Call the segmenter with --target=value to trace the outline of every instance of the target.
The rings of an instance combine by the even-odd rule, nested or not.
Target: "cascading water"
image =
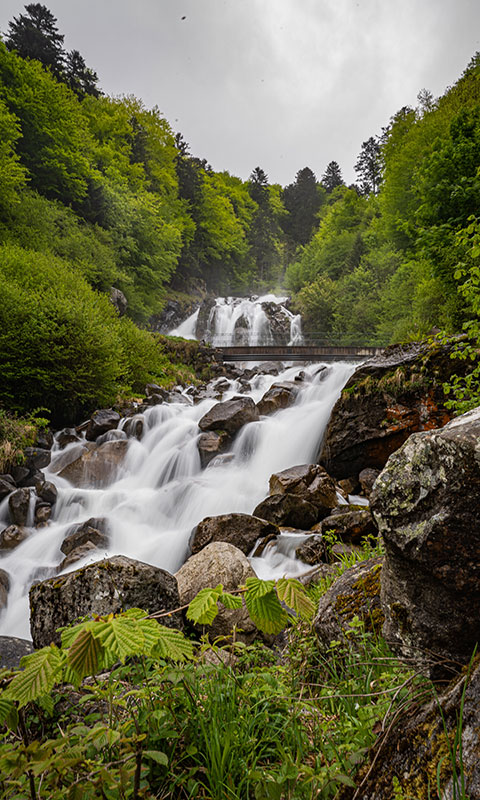
[[[207,398],[197,405],[174,403],[150,407],[143,415],[144,430],[141,440],[129,439],[125,461],[110,486],[104,489],[81,489],[72,487],[55,473],[58,448],[53,450],[51,464],[44,475],[58,486],[58,498],[52,519],[47,527],[28,530],[28,538],[13,550],[3,552],[0,565],[8,573],[11,585],[7,607],[0,618],[0,634],[29,638],[28,590],[33,581],[56,575],[64,555],[59,548],[71,526],[93,517],[107,519],[110,545],[68,567],[69,571],[101,558],[121,554],[176,572],[188,554],[189,537],[194,526],[206,516],[234,512],[250,513],[268,493],[268,482],[271,474],[296,464],[309,463],[314,460],[333,405],[355,366],[338,362],[322,372],[318,364],[303,367],[307,379],[302,383],[294,405],[243,427],[233,442],[231,459],[222,459],[202,470],[197,445],[200,433],[197,422],[217,401]],[[261,577],[297,573],[308,568],[292,558],[292,547],[285,541],[275,554],[255,561],[255,569]],[[299,370],[297,366],[288,368],[279,377],[257,374],[250,382],[250,395],[256,403],[276,380],[292,380]],[[6,499],[0,506],[0,530],[8,524],[8,503]],[[232,379],[222,399],[232,398],[242,387]],[[78,445],[72,444],[61,451],[62,458]]]

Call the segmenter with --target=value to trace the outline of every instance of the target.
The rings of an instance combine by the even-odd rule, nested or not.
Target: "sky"
[[[175,131],[181,131],[193,154],[206,159],[216,171],[225,170],[246,180],[256,165],[263,167],[271,183],[289,184],[301,168],[309,166],[320,179],[331,159],[338,162],[347,184],[355,180],[354,166],[363,141],[380,133],[393,114],[405,105],[417,105],[417,92],[426,87],[437,97],[458,78],[480,45],[480,0],[48,0],[44,4],[52,11],[65,38],[65,49],[79,49],[89,66],[97,71],[103,92],[114,95],[135,94],[149,107],[157,106]],[[24,2],[0,0],[0,30],[5,34],[10,20],[23,11]]]

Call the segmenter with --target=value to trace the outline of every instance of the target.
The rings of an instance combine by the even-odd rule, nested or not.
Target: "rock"
[[[369,497],[373,488],[373,486],[377,478],[381,471],[368,468],[361,471],[359,475],[359,481],[363,492],[366,497]]]
[[[324,581],[338,575],[338,566],[334,564],[326,564],[323,563],[315,565],[313,569],[299,576],[298,579],[303,585],[307,586],[312,584],[314,585],[319,584]]]
[[[15,669],[19,667],[21,658],[34,652],[34,647],[30,641],[14,637],[6,636],[0,636],[0,669]]]
[[[96,547],[107,547],[109,539],[108,536],[108,524],[106,519],[100,518],[91,518],[85,522],[74,526],[68,530],[60,548],[65,555],[69,555],[74,550],[90,542]]]
[[[67,445],[74,442],[78,442],[82,441],[80,436],[77,433],[75,428],[63,428],[56,436],[56,441],[59,447],[63,449]]]
[[[6,607],[8,600],[8,594],[10,586],[10,578],[8,573],[4,570],[0,568],[0,611]],[[0,656],[0,667],[1,665],[1,654]]]
[[[434,343],[398,345],[387,348],[382,355],[368,361],[358,368],[348,381],[333,409],[322,446],[319,460],[331,475],[338,479],[356,476],[364,468],[383,469],[390,454],[399,448],[412,432],[439,428],[449,421],[450,415],[444,404],[443,384],[455,372],[461,371],[464,363],[450,358],[453,346]]]
[[[327,548],[322,536],[319,534],[314,534],[308,538],[305,542],[298,547],[295,552],[296,557],[306,563],[311,565],[315,565],[327,561]]]
[[[225,431],[216,432],[211,431],[200,434],[197,444],[200,456],[201,464],[202,468],[205,468],[211,460],[223,452],[230,442],[230,438]]]
[[[218,403],[203,416],[198,423],[200,430],[205,431],[225,431],[230,434],[235,434],[244,424],[259,420],[259,414],[254,402],[250,397],[241,397],[224,402]]]
[[[480,600],[480,480],[479,442],[480,438],[480,408],[455,419],[441,430],[414,434],[389,460],[386,467],[377,479],[371,498],[371,507],[385,544],[386,555],[382,588],[382,601],[386,616],[384,634],[395,653],[415,658],[420,667],[436,677],[469,661],[473,648],[480,639],[480,618],[478,611]]]
[[[32,488],[45,479],[43,472],[39,470],[34,469],[29,472],[29,475],[18,482],[18,486],[24,488]]]
[[[59,643],[60,637],[56,629],[71,623],[77,618],[93,614],[106,615],[135,607],[151,612],[161,610],[172,611],[171,615],[161,618],[162,624],[171,627],[181,628],[183,624],[180,612],[173,613],[180,605],[176,578],[164,570],[123,556],[113,556],[62,576],[58,576],[33,585],[30,590],[31,629],[34,646],[40,648],[52,642]]]
[[[335,483],[321,466],[314,464],[310,465],[306,464],[293,467],[272,475],[269,484],[271,494],[278,494],[285,493],[297,495],[311,503],[318,509],[317,519],[327,516],[334,507],[338,506],[338,501]]]
[[[50,466],[50,472],[58,474],[67,466],[75,461],[88,451],[96,449],[95,443],[89,442],[83,442],[70,448],[66,452],[62,452],[53,456]]]
[[[331,641],[350,638],[349,627],[354,617],[358,617],[364,624],[367,631],[375,631],[379,634],[384,618],[380,602],[380,580],[382,565],[382,558],[374,558],[360,563],[344,571],[321,598],[314,622],[314,628],[323,647],[328,647]]]
[[[73,564],[75,563],[89,554],[93,551],[98,551],[97,545],[96,545],[91,541],[86,541],[84,544],[72,550],[62,561],[59,566],[58,572],[63,571]]]
[[[347,543],[359,544],[365,537],[372,536],[378,536],[378,530],[369,508],[359,510],[347,511],[330,516],[324,519],[315,527],[320,533],[324,534],[328,531],[334,534],[335,538]]]
[[[26,525],[27,521],[30,503],[30,490],[27,488],[16,489],[10,496],[8,500],[11,522],[15,525],[22,526]]]
[[[111,430],[116,429],[121,418],[119,413],[111,409],[103,409],[95,412],[90,419],[85,433],[87,441],[94,441],[101,435]]]
[[[201,340],[206,339],[209,331],[209,321],[212,310],[216,304],[216,299],[212,296],[207,296],[200,305],[196,325],[195,335],[196,339]]]
[[[16,487],[12,477],[8,476],[11,479],[7,481],[3,475],[0,479],[0,501],[1,501],[10,494],[15,491]]]
[[[168,391],[162,387],[155,383],[148,383],[145,388],[145,394],[148,399],[154,395],[160,395],[163,399],[167,399],[168,395]]]
[[[64,467],[59,473],[59,477],[66,479],[74,486],[81,488],[104,488],[114,481],[123,462],[128,446],[128,440],[107,442],[91,450],[85,451],[71,463]]]
[[[357,545],[349,544],[342,542],[337,542],[328,548],[329,555],[329,559],[332,563],[339,562],[344,562],[346,558],[348,559],[356,554],[358,560],[362,560],[362,548]]]
[[[40,470],[49,465],[51,458],[51,454],[49,449],[45,449],[38,447],[25,447],[23,453],[24,451],[25,462],[24,460],[25,467],[32,471]]]
[[[363,800],[391,800],[396,797],[415,798],[440,797],[444,800],[467,798],[478,800],[480,792],[480,668],[477,660],[469,680],[463,674],[437,697],[423,703],[412,701],[396,724],[389,726],[382,737],[371,751],[371,761],[362,768],[357,777],[357,788],[344,788],[338,795],[339,800],[353,800],[354,796]],[[455,747],[457,759],[457,784],[454,788],[449,747]],[[459,786],[462,774],[463,786]],[[362,794],[357,794],[359,786]]]
[[[263,396],[257,405],[257,409],[261,415],[267,415],[285,408],[294,403],[298,392],[298,386],[293,382],[289,381],[286,381],[273,384]]]
[[[198,553],[190,557],[175,575],[177,581],[181,605],[189,603],[202,588],[214,587],[221,583],[226,592],[231,592],[243,585],[248,577],[256,576],[246,557],[243,553],[231,544],[224,542],[213,542]],[[211,626],[205,626],[209,636],[212,640],[219,636],[229,636],[234,626],[242,630],[236,633],[236,638],[249,643],[255,637],[257,630],[250,618],[244,605],[241,609],[227,609],[221,606],[219,612]]]
[[[262,308],[268,319],[271,333],[274,338],[276,343],[282,343],[287,344],[290,338],[291,315],[289,315],[281,305],[270,301],[262,302]]]
[[[290,526],[306,530],[312,527],[318,519],[318,512],[317,508],[306,500],[297,495],[291,494],[275,494],[269,496],[259,504],[253,511],[253,515],[269,521],[281,526]]]
[[[52,482],[48,481],[42,481],[36,484],[36,495],[44,501],[52,505],[56,502],[58,493],[56,486]]]
[[[358,479],[353,477],[353,478],[342,479],[338,481],[338,485],[342,493],[347,499],[349,495],[353,495],[357,493],[362,489],[358,480]]]
[[[122,316],[126,313],[128,306],[128,302],[126,297],[123,292],[119,289],[115,287],[111,287],[110,296],[110,300],[114,306],[120,316]]]
[[[104,442],[125,440],[128,438],[126,432],[122,430],[113,429],[99,436],[96,440],[96,444],[99,445],[106,443]]]
[[[52,506],[46,503],[42,502],[37,504],[35,508],[34,522],[36,527],[44,527],[48,522],[51,516],[52,512]]]
[[[144,427],[144,418],[139,416],[134,416],[133,418],[127,419],[123,427],[123,429],[129,438],[135,438],[139,440],[142,438]]]
[[[210,543],[220,541],[230,543],[247,555],[249,554],[259,538],[272,535],[276,537],[279,533],[278,527],[267,521],[251,515],[236,513],[232,513],[218,516],[207,517],[198,524],[192,533],[191,542],[191,548],[192,554],[196,554]]]
[[[4,529],[0,534],[0,550],[6,550],[15,548],[25,540],[28,536],[28,531],[23,527],[13,524]]]
[[[28,468],[19,465],[11,466],[11,475],[16,484],[29,476],[30,472]]]
[[[49,450],[53,447],[54,439],[52,432],[45,428],[39,428],[36,434],[35,447],[40,448],[45,450]]]

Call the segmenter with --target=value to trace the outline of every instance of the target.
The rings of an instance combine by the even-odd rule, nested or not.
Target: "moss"
[[[352,592],[337,595],[335,602],[335,612],[347,621],[357,616],[364,622],[367,630],[372,631],[379,630],[384,621],[384,613],[379,605],[374,606],[372,601],[378,601],[380,590],[380,582],[381,564],[377,564],[364,576],[358,578],[352,586]]]

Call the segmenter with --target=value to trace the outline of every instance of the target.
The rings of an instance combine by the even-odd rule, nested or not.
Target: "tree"
[[[362,144],[362,148],[354,168],[361,181],[361,190],[363,194],[377,194],[381,180],[382,165],[381,164],[381,147],[378,141],[375,137],[371,137]]]
[[[317,216],[324,198],[322,194],[323,190],[317,183],[315,175],[310,168],[306,167],[296,173],[295,183],[290,184],[283,190],[282,197],[287,213],[282,223],[283,230],[290,236],[294,243],[304,245],[310,240],[314,229],[318,223]]]
[[[268,177],[264,170],[258,166],[252,171],[249,180],[249,191],[251,198],[261,206],[264,206],[268,201]]]
[[[87,67],[84,59],[78,50],[73,50],[66,55],[64,72],[62,77],[65,83],[80,97],[87,95],[99,96],[100,93],[97,87],[98,79],[97,73]]]
[[[324,174],[322,177],[322,183],[327,193],[332,192],[335,188],[344,184],[344,183],[340,167],[336,161],[331,161],[327,166]]]
[[[25,6],[26,14],[21,14],[9,23],[9,29],[5,42],[9,50],[16,50],[20,57],[39,60],[44,66],[49,67],[54,75],[59,78],[61,77],[65,58],[63,47],[64,36],[59,33],[56,24],[57,20],[45,6],[39,3],[32,3]]]

